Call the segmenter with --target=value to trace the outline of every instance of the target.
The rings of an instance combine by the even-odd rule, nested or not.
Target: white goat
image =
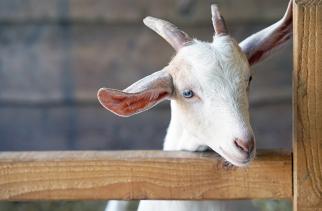
[[[163,100],[167,99],[171,100],[171,119],[164,144],[164,150],[179,150],[200,151],[210,148],[219,154],[227,161],[236,166],[245,166],[255,157],[255,138],[250,124],[249,115],[248,89],[251,79],[250,66],[265,58],[271,50],[279,46],[289,39],[292,33],[292,3],[290,2],[286,13],[281,20],[267,28],[249,37],[239,44],[227,33],[224,21],[216,5],[211,6],[214,35],[213,42],[209,43],[190,38],[190,36],[169,22],[149,16],[143,20],[145,24],[164,38],[178,52],[168,65],[161,70],[150,75],[138,81],[123,91],[107,88],[103,88],[98,91],[98,99],[103,106],[110,111],[120,116],[127,117],[149,109]],[[139,211],[162,210],[167,211],[218,210],[221,202],[157,201],[145,201],[140,202]],[[110,208],[116,210],[115,202],[111,202]]]

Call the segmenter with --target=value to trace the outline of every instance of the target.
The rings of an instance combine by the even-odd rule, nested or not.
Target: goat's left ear
[[[171,75],[165,70],[161,70],[142,79],[138,81],[126,89],[122,91],[108,88],[103,88],[99,89],[97,96],[100,103],[108,110],[119,116],[126,117],[142,112],[149,109],[163,100],[171,97],[173,90],[173,84]]]
[[[287,10],[283,18],[274,24],[250,36],[244,40],[239,44],[242,50],[246,55],[250,64],[251,65],[255,64],[267,57],[272,50],[278,47],[284,43],[289,40],[292,34],[292,0],[290,0]]]

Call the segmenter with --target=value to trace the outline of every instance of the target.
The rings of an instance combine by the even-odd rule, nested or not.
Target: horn
[[[218,6],[214,4],[211,5],[212,21],[214,29],[214,36],[219,35],[223,35],[227,34],[227,30],[225,22],[223,17],[221,15]]]
[[[146,17],[143,21],[146,26],[150,28],[157,33],[162,37],[177,51],[181,49],[183,47],[192,44],[193,40],[188,34],[181,30],[176,27],[176,26],[169,22],[164,20],[152,17]]]

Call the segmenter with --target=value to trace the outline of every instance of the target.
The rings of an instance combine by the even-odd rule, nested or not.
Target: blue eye
[[[182,94],[185,98],[189,98],[193,97],[193,91],[188,89],[186,90],[184,90]]]

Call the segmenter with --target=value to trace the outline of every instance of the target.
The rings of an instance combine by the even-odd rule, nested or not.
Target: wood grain
[[[293,144],[294,158],[294,210],[322,210],[322,1],[316,0],[297,0],[295,5],[294,34],[294,86],[293,90],[294,98],[294,140]]]
[[[140,199],[189,199],[193,200],[210,199],[247,199],[290,198],[292,194],[292,175],[291,154],[284,152],[260,152],[255,160],[250,166],[243,168],[226,168],[214,153],[171,152],[153,151],[115,151],[111,152],[95,151],[80,151],[66,152],[58,151],[56,152],[6,152],[0,153],[0,200],[55,200]]]

